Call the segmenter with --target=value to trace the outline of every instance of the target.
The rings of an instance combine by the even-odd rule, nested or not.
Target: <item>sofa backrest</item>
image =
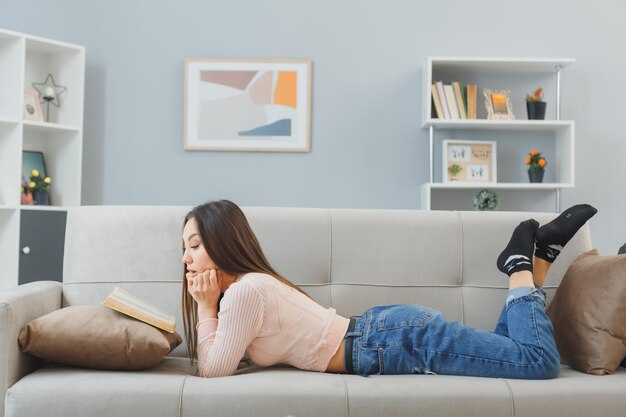
[[[242,207],[268,258],[277,271],[304,290],[323,306],[335,308],[342,316],[360,315],[370,306],[406,303],[422,304],[442,310],[448,320],[458,320],[492,332],[506,296],[508,280],[496,267],[496,258],[509,240],[513,229],[520,221],[533,217],[543,224],[555,217],[555,213],[430,211],[411,210]],[[183,270],[182,257],[182,233],[184,216],[192,206],[82,206],[68,209],[64,261],[63,305],[99,304],[116,285],[177,316],[177,331],[184,337],[181,302]],[[545,288],[551,298],[569,265],[577,255],[592,248],[589,226],[585,224],[556,260],[547,277]],[[184,342],[171,355],[185,356],[186,346]]]

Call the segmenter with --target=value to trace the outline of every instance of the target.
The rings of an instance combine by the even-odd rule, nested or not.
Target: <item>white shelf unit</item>
[[[18,284],[20,232],[20,214],[22,210],[64,210],[68,207],[81,205],[85,56],[85,47],[21,33],[0,29],[0,119],[0,289],[9,288]],[[23,150],[40,151],[44,154],[47,175],[52,179],[50,198],[52,206],[26,206],[20,204],[20,187],[22,171],[22,154]],[[36,122],[23,119],[24,91],[33,90],[32,83],[43,82],[48,74],[52,74],[56,84],[66,86],[67,90],[59,96],[60,108],[50,105],[49,122]],[[45,121],[46,106],[41,106]]]
[[[429,129],[429,181],[421,185],[421,208],[427,210],[432,209],[435,190],[478,190],[483,189],[525,191],[553,191],[555,196],[555,210],[560,212],[560,189],[574,187],[575,183],[575,123],[571,120],[560,120],[561,70],[576,61],[571,58],[507,58],[429,57],[425,73],[424,97],[422,123],[423,128]],[[498,183],[443,182],[442,172],[441,143],[442,139],[469,140],[486,139],[485,135],[491,140],[497,139]],[[463,86],[477,83],[477,119],[435,119],[430,86],[437,81],[447,84],[459,80]],[[495,90],[509,89],[515,120],[488,120],[484,103],[483,88]],[[547,158],[546,183],[530,183],[525,172],[524,157],[534,147],[541,148]],[[545,120],[527,120],[524,96],[540,86],[544,88],[544,100],[549,102]]]

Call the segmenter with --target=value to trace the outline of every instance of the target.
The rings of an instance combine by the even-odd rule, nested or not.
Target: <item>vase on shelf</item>
[[[542,183],[545,171],[544,169],[536,170],[530,170],[529,168],[528,173],[529,177],[529,181],[532,183]]]
[[[545,115],[547,104],[545,101],[526,101],[527,108],[528,120],[545,120]]]
[[[34,205],[49,205],[48,201],[49,193],[48,191],[34,191],[33,194],[33,201]]]
[[[33,197],[32,193],[28,192],[24,193],[21,193],[21,197],[20,202],[21,205],[33,205]]]

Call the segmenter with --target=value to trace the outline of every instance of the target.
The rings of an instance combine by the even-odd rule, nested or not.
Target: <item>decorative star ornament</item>
[[[67,89],[65,86],[57,85],[54,80],[52,74],[48,74],[46,80],[42,83],[32,83],[32,86],[37,90],[40,95],[42,99],[41,104],[50,103],[57,107],[60,107],[59,95],[66,91]]]

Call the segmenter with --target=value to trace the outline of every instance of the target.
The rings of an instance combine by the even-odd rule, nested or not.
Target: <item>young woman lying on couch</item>
[[[549,379],[558,376],[561,361],[554,340],[552,324],[544,312],[546,299],[542,286],[547,272],[563,247],[597,210],[587,204],[572,206],[542,228],[534,218],[521,222],[514,230],[508,244],[497,259],[497,268],[509,277],[509,291],[494,333],[466,326],[458,321],[446,321],[441,311],[415,304],[373,306],[362,314],[349,319],[336,314],[335,309],[321,306],[298,287],[276,272],[266,258],[244,214],[236,204],[223,200],[203,204],[193,208],[183,220],[183,260],[185,267],[182,296],[185,332],[190,360],[197,358],[200,377],[214,377],[234,375],[246,349],[253,364],[268,366],[280,363],[311,371],[366,375],[375,374],[406,374],[419,373],[529,379]]]

